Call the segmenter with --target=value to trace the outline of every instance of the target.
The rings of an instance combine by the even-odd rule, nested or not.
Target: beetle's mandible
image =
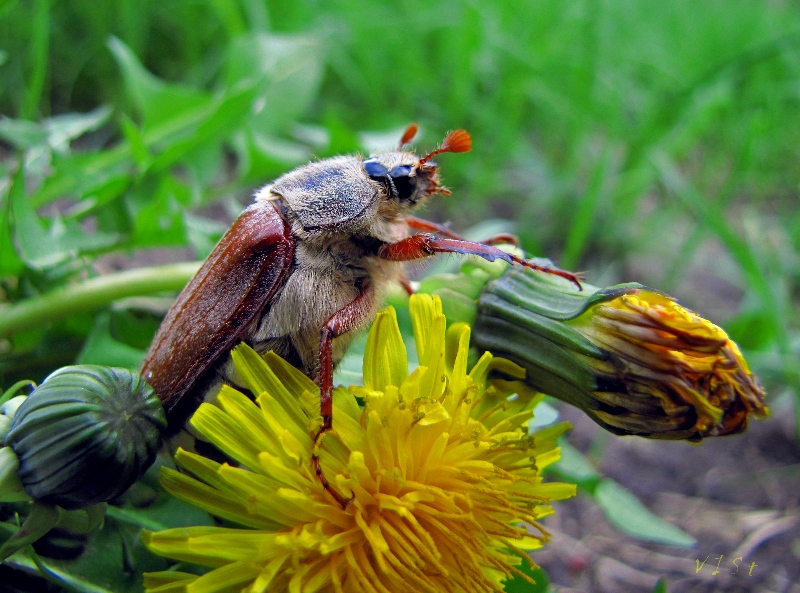
[[[273,350],[314,378],[320,388],[321,426],[314,436],[315,446],[332,425],[333,370],[353,336],[373,318],[388,284],[404,281],[403,262],[442,253],[474,254],[491,261],[496,259],[561,276],[580,286],[576,275],[523,260],[486,243],[469,242],[440,225],[410,216],[409,212],[435,194],[450,194],[440,183],[437,165],[430,159],[440,153],[470,151],[472,142],[466,130],[451,131],[437,149],[420,158],[403,147],[416,135],[417,125],[409,125],[397,150],[368,157],[340,156],[311,163],[282,176],[256,193],[255,200],[232,225],[195,276],[183,290],[161,324],[143,363],[142,374],[163,401],[170,427],[178,431],[203,400],[214,398],[222,383],[237,384],[228,351],[242,340],[261,353]],[[315,453],[311,461],[324,489],[344,508],[350,500],[329,486]]]

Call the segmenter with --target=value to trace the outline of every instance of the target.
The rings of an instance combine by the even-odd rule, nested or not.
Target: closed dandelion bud
[[[122,493],[138,479],[154,461],[166,422],[160,402],[150,387],[136,374],[124,369],[89,365],[63,367],[47,377],[17,410],[3,444],[11,448],[19,459],[18,474],[26,493],[35,500],[69,509],[82,508],[92,504],[110,500]]]
[[[475,343],[481,348],[518,363],[526,369],[526,382],[534,388],[578,407],[610,432],[662,439],[684,439],[698,442],[705,437],[739,433],[746,428],[748,417],[765,417],[769,412],[763,401],[764,391],[735,344],[722,329],[679,305],[674,299],[633,282],[600,290],[584,283],[582,293],[566,282],[539,274],[510,270],[487,285],[479,297],[474,331]]]

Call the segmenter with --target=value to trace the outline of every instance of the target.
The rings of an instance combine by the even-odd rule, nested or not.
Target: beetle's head
[[[456,130],[448,134],[438,148],[420,158],[413,153],[401,150],[405,145],[412,140],[419,126],[411,124],[407,129],[401,139],[398,151],[371,156],[363,161],[364,168],[370,179],[380,185],[386,198],[396,200],[404,206],[410,208],[426,197],[436,193],[449,194],[449,190],[440,184],[437,164],[430,160],[435,155],[446,152],[466,152],[471,150],[471,139],[469,133],[462,129]]]

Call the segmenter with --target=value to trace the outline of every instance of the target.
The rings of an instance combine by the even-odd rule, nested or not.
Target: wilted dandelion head
[[[737,347],[723,329],[680,305],[674,298],[632,282],[601,289],[585,284],[583,292],[562,281],[511,269],[487,284],[480,297],[474,329],[477,346],[517,362],[526,369],[525,382],[533,388],[576,406],[610,432],[661,439],[699,441],[707,437],[740,433],[746,428],[749,418],[763,418],[770,412],[764,402],[765,392]]]
[[[711,436],[739,433],[746,428],[748,417],[763,417],[769,412],[764,404],[764,391],[758,380],[751,372],[738,347],[721,328],[678,304],[675,300],[654,291],[640,290],[595,305],[574,322],[574,326],[596,344],[614,356],[606,364],[609,376],[615,373],[624,382],[627,399],[622,402],[640,414],[640,431],[660,433],[662,429],[653,423],[657,411],[664,418],[665,435],[696,440]],[[598,415],[611,424],[615,421],[614,415],[599,411]],[[617,396],[609,396],[607,403],[618,406],[623,399]],[[630,414],[625,421],[636,428],[636,414]]]

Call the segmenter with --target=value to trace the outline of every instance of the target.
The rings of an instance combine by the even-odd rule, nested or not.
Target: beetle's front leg
[[[425,231],[439,236],[462,241],[468,241],[464,237],[450,230],[446,225],[407,215],[405,218],[408,227],[419,231]],[[517,237],[511,234],[503,233],[491,237],[479,243],[487,245],[508,244],[519,246],[519,241]],[[400,280],[400,284],[409,296],[415,293],[407,277],[403,276]]]
[[[517,264],[535,270],[565,278],[582,290],[579,276],[570,272],[530,262],[492,246],[461,240],[446,238],[438,238],[429,234],[419,234],[394,243],[384,245],[379,248],[378,255],[382,258],[395,261],[405,261],[424,258],[437,253],[455,253],[477,255],[489,261],[500,259],[512,264]]]
[[[406,216],[406,222],[409,227],[416,230],[424,231],[452,239],[463,241],[468,241],[464,237],[452,231],[446,226],[442,224],[411,216]],[[519,246],[519,241],[517,237],[508,233],[502,233],[491,237],[479,243],[487,245],[508,244]]]
[[[333,356],[332,347],[332,340],[338,336],[362,326],[366,323],[373,308],[374,291],[371,285],[365,284],[356,298],[331,316],[321,330],[318,384],[320,388],[320,407],[322,419],[322,425],[318,430],[314,438],[314,447],[312,455],[312,466],[324,489],[329,492],[343,510],[353,500],[354,496],[346,498],[333,489],[324,474],[320,464],[319,449],[319,444],[323,435],[332,429]]]

